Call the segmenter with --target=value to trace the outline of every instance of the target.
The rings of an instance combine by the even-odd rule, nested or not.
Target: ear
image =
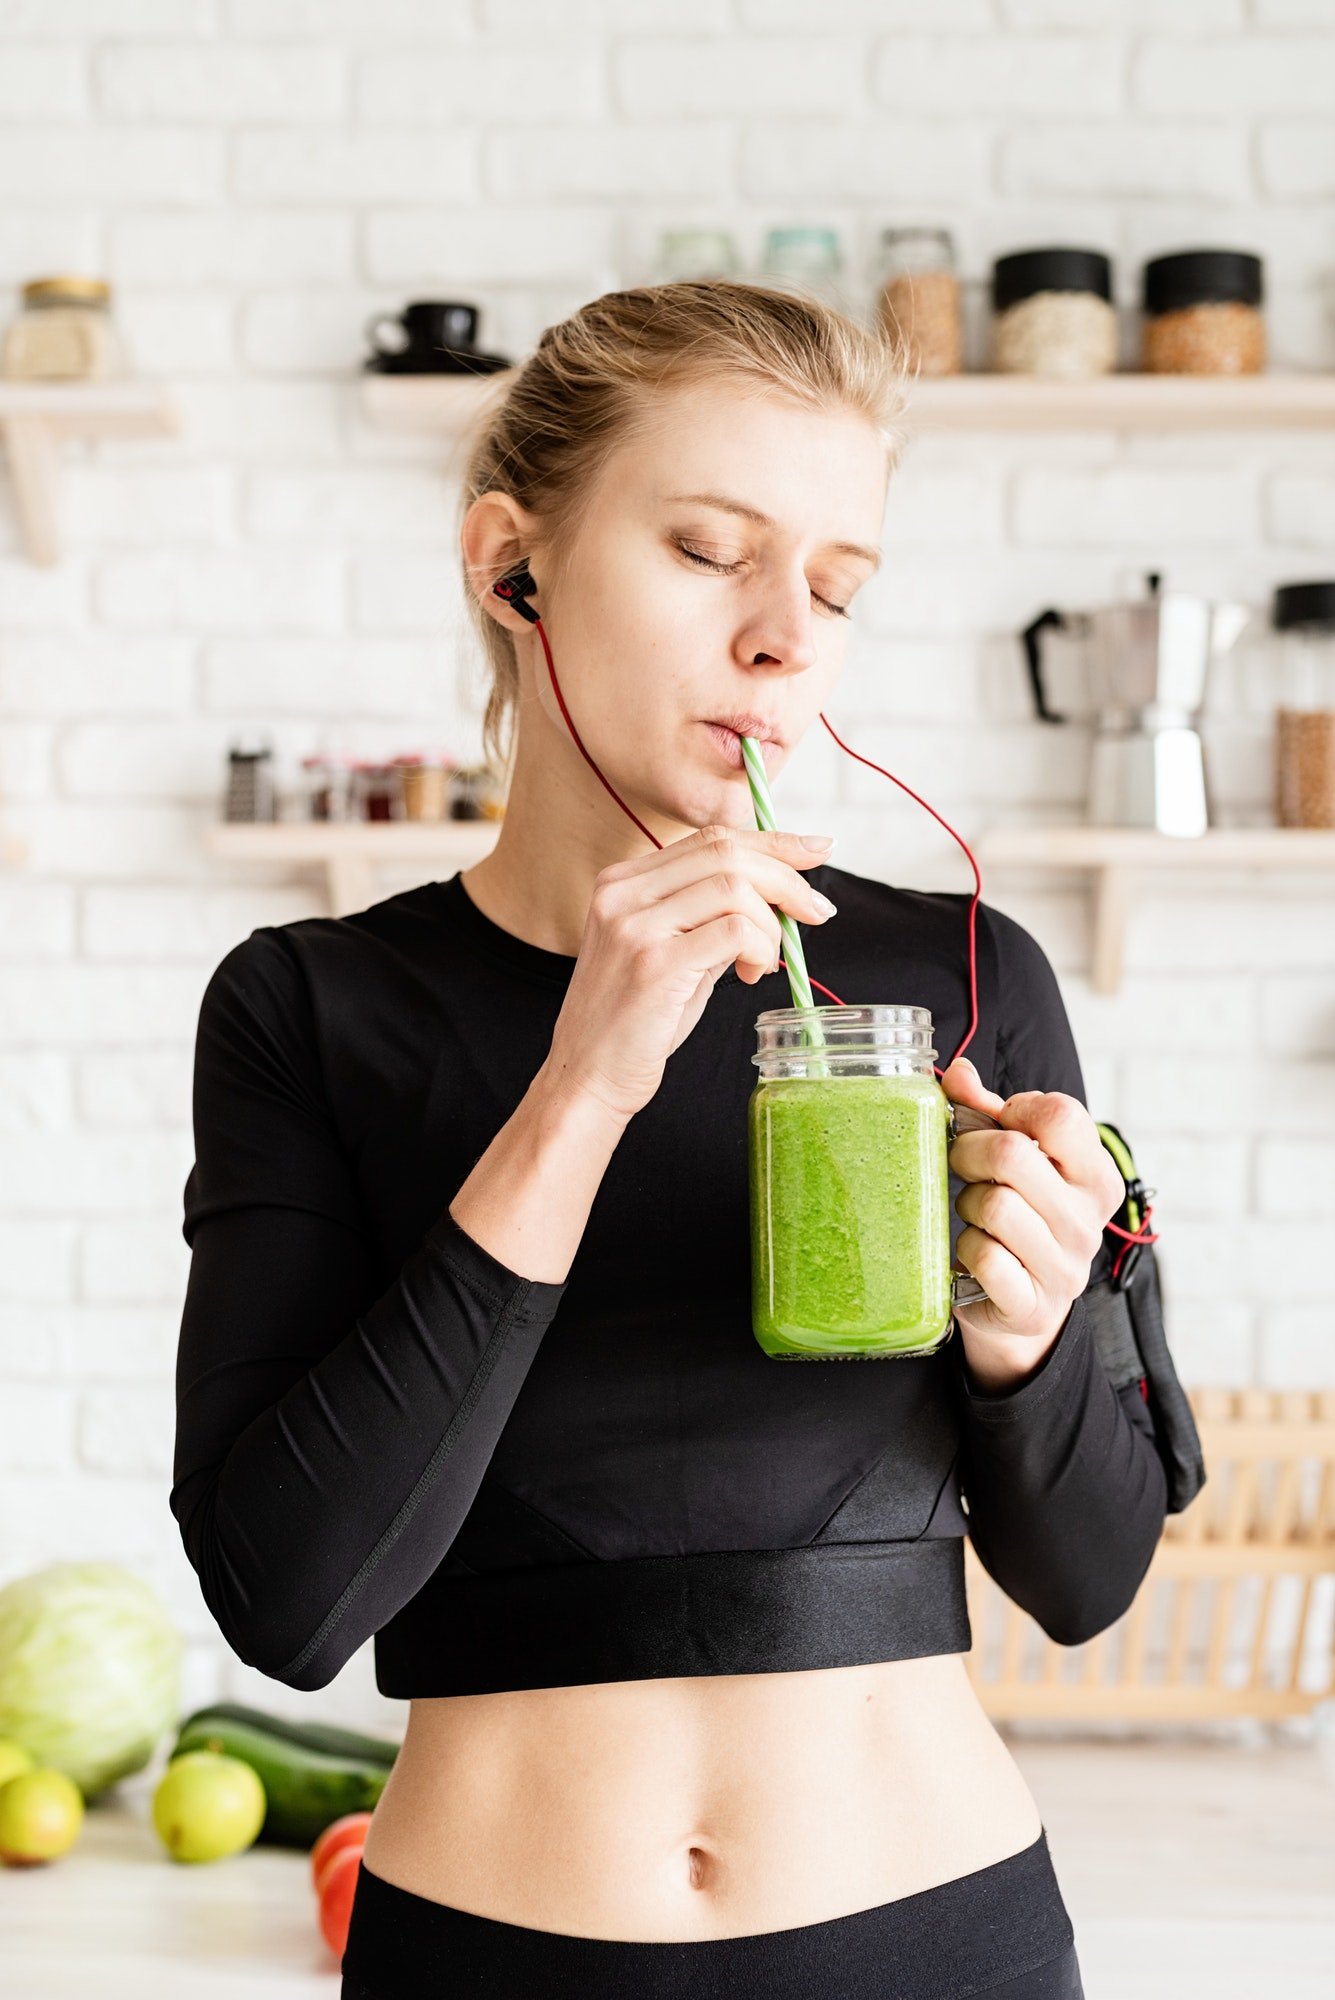
[[[532,517],[507,494],[491,491],[475,500],[467,511],[461,529],[461,548],[469,585],[487,613],[512,632],[528,630],[528,621],[492,593],[492,584],[525,561],[535,541]]]

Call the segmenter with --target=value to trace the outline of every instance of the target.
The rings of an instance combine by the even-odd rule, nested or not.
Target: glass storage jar
[[[449,816],[449,775],[453,764],[445,757],[422,752],[403,754],[394,760],[398,770],[405,818],[415,821],[441,821]]]
[[[502,781],[487,763],[471,766],[457,766],[450,772],[450,819],[470,821],[503,819],[505,810],[505,795]]]
[[[369,761],[358,761],[353,770],[354,818],[377,822],[396,820],[403,818],[403,804],[399,770],[393,765]]]
[[[128,375],[128,359],[118,330],[110,315],[111,287],[106,281],[70,275],[32,280],[22,285],[20,313],[7,326],[0,358],[0,371],[7,379],[114,380]]]
[[[1335,579],[1280,586],[1273,597],[1272,621],[1277,633],[1279,702],[1275,737],[1277,818],[1281,827],[1335,828]]]
[[[922,376],[935,377],[960,373],[963,365],[963,331],[960,288],[953,238],[948,230],[935,228],[887,228],[882,231],[876,276],[876,311],[881,330],[890,341],[903,341],[909,365]]]
[[[736,276],[741,270],[741,261],[732,232],[722,229],[689,228],[664,231],[660,234],[654,280],[660,283]]]
[[[1112,299],[1111,263],[1103,253],[1086,249],[1059,247],[1018,252],[995,260],[992,277],[992,358],[995,371],[1072,379],[1094,377],[1114,371],[1117,361],[1117,321]]]
[[[301,787],[305,808],[304,817],[314,820],[342,822],[352,818],[352,772],[346,760],[329,754],[315,754],[301,759]]]
[[[761,273],[763,280],[771,286],[809,296],[838,310],[844,310],[843,283],[843,263],[836,230],[822,227],[784,227],[770,230],[767,235]]]
[[[766,1354],[783,1359],[887,1358],[930,1354],[950,1336],[954,1306],[985,1297],[974,1279],[952,1271],[948,1150],[955,1131],[995,1125],[986,1115],[953,1106],[933,1074],[932,1013],[913,1004],[877,1004],[765,1010],[756,1019],[758,1077],[747,1108],[753,1332]]]
[[[1146,372],[1206,375],[1239,375],[1263,372],[1266,358],[1265,326],[1262,311],[1263,269],[1260,257],[1246,252],[1206,249],[1162,255],[1145,263],[1143,278],[1142,364]]]

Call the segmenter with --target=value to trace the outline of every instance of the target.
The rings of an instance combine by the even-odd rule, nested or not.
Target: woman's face
[[[677,391],[663,398],[650,431],[608,459],[579,527],[565,573],[545,591],[540,551],[534,556],[537,596],[565,702],[588,752],[627,802],[692,828],[712,822],[753,825],[738,737],[729,722],[763,737],[766,769],[772,781],[829,698],[844,663],[850,631],[847,609],[878,561],[887,485],[887,454],[870,423],[853,413],[810,410],[770,392],[739,385]],[[537,683],[524,691],[570,741],[537,640],[527,655]]]

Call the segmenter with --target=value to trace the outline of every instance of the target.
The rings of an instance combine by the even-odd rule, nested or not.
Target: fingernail
[[[812,851],[817,851],[824,848],[831,848],[835,843],[835,836],[819,834],[800,835],[800,844],[805,848]]]
[[[830,899],[819,892],[813,892],[813,902],[816,908],[822,915],[829,917],[836,913],[837,907]]]

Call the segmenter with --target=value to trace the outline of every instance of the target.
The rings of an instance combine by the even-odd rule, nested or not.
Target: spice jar
[[[1117,323],[1111,295],[1110,259],[1098,251],[1061,247],[1015,253],[995,260],[992,277],[993,321],[993,367],[997,372],[1079,379],[1113,372],[1117,359]]]
[[[402,795],[399,772],[394,765],[364,761],[355,764],[353,775],[354,818],[370,821],[389,821],[403,818]]]
[[[1146,263],[1143,276],[1142,362],[1146,372],[1206,375],[1238,375],[1262,372],[1266,357],[1265,327],[1262,312],[1262,259],[1244,252],[1208,249],[1163,255]]]
[[[450,774],[450,818],[457,820],[498,820],[504,817],[505,804],[501,782],[489,765],[455,767]]]
[[[882,231],[877,275],[877,316],[883,334],[893,342],[903,340],[909,364],[919,375],[933,377],[957,374],[963,367],[963,332],[960,289],[953,238],[948,230],[932,228],[887,228]]]
[[[1335,828],[1335,580],[1282,585],[1274,594],[1272,620],[1278,635],[1278,678],[1280,698],[1275,739],[1277,818],[1282,827]]]
[[[421,753],[410,753],[398,757],[393,761],[398,772],[405,819],[417,821],[440,821],[448,816],[450,760],[442,757],[431,757]]]
[[[313,755],[302,759],[301,768],[307,818],[323,821],[345,821],[353,817],[352,802],[352,772],[344,760],[328,755]]]
[[[7,327],[0,362],[0,374],[15,379],[106,380],[123,378],[128,372],[128,360],[118,331],[110,316],[111,287],[105,281],[74,276],[36,279],[22,285],[20,312]]]

